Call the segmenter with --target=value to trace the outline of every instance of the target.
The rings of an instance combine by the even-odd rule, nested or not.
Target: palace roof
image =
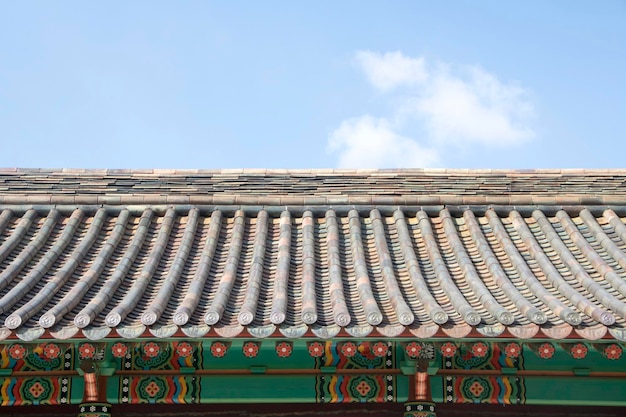
[[[180,335],[195,337],[386,337],[473,337],[615,339],[626,340],[626,170],[206,170],[16,170],[0,169],[0,339],[16,336],[27,341],[40,338],[169,337]]]

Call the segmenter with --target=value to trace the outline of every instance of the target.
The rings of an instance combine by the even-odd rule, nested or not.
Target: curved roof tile
[[[196,338],[211,332],[223,337],[282,335],[286,337],[351,335],[361,338],[373,333],[385,337],[431,337],[440,332],[452,337],[464,337],[473,331],[486,336],[603,338],[626,339],[626,218],[622,206],[604,206],[601,201],[624,195],[625,172],[455,172],[449,171],[273,172],[147,173],[86,171],[82,173],[19,171],[0,175],[0,281],[0,337],[39,338],[48,330],[53,337],[68,338],[81,334],[93,340],[109,336],[138,337],[148,331],[156,337],[169,337],[180,332]],[[75,202],[101,192],[108,197],[120,192],[117,205],[63,204],[32,205],[29,196],[53,199],[73,194]],[[229,190],[228,205],[167,203],[171,196],[195,193],[189,190],[202,190],[213,198]],[[240,197],[265,190],[267,200],[286,202],[295,195],[305,199],[324,194],[312,204],[266,205],[235,204]],[[396,196],[414,202],[413,192],[423,198],[437,196],[436,205],[398,205]],[[591,196],[597,204],[561,205],[559,194],[580,202]],[[504,206],[522,191],[536,190],[524,196],[525,206]],[[458,204],[473,188],[479,205]],[[148,203],[138,206],[122,201],[141,194]],[[614,184],[614,193],[601,187]],[[541,195],[541,205],[530,203]],[[384,196],[388,204],[375,203]],[[323,204],[335,199],[340,205]]]

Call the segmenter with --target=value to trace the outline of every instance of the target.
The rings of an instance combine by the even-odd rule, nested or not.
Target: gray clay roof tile
[[[387,337],[463,337],[473,332],[487,336],[608,338],[626,339],[626,170],[559,170],[517,171],[479,170],[279,170],[141,170],[4,170],[0,170],[0,337],[17,336],[26,340],[41,337],[47,331],[54,337],[139,337],[147,331],[161,338],[181,332],[194,338],[213,332],[220,337],[380,336]]]

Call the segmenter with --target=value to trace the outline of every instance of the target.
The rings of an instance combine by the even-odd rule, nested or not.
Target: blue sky
[[[55,2],[44,1],[4,2],[0,17],[0,167],[165,168],[358,168],[431,167],[464,168],[614,168],[626,165],[626,0],[582,1],[315,1]]]

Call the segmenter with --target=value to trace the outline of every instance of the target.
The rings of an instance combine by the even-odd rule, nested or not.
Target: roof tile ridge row
[[[552,225],[542,212],[536,211],[532,215],[539,223],[542,230],[559,256],[581,285],[603,305],[608,307],[614,312],[624,318],[626,318],[626,305],[617,299],[593,280],[576,259],[563,242],[558,236]],[[592,316],[594,319],[607,326],[614,324],[615,318],[612,314],[607,311],[606,314]],[[563,222],[563,212],[559,212],[556,217]],[[580,246],[581,251],[585,254],[585,250]]]
[[[440,325],[446,323],[449,319],[448,315],[437,302],[431,293],[425,280],[420,271],[419,261],[417,259],[404,214],[401,210],[397,209],[394,213],[393,217],[395,222],[404,259],[407,265],[412,285],[420,296],[425,309],[429,316],[436,324]]]
[[[470,305],[454,282],[448,271],[437,244],[428,215],[423,211],[418,211],[417,216],[426,248],[432,265],[436,274],[440,280],[442,288],[453,307],[457,312],[468,324],[473,326],[478,325],[481,321],[481,317]]]
[[[279,224],[279,230],[278,253],[276,277],[274,283],[274,289],[272,302],[272,306],[270,314],[270,322],[276,325],[283,323],[286,318],[288,299],[288,286],[291,258],[291,214],[286,210],[281,213]]]
[[[0,291],[4,290],[27,264],[31,261],[44,244],[50,235],[60,215],[59,210],[50,210],[44,223],[35,236],[11,263],[0,274]],[[28,228],[30,228],[36,214],[35,210],[29,210],[23,217],[18,226],[23,228],[19,230],[20,238],[24,236]],[[8,241],[4,243],[12,249],[15,242]],[[4,253],[1,251],[3,257],[7,257],[9,252]],[[0,310],[4,309],[0,302]]]
[[[97,281],[102,272],[105,268],[108,261],[113,254],[124,234],[128,221],[130,213],[126,210],[122,210],[118,216],[112,231],[103,247],[85,274],[84,273],[73,288],[53,307],[47,312],[48,318],[44,320],[40,319],[40,324],[44,327],[44,323],[52,326],[58,319],[78,305],[82,301],[83,297]],[[81,320],[75,318],[74,323],[78,328]]]
[[[565,211],[560,211],[555,214],[548,216],[550,217],[549,221],[548,219],[542,227],[541,223],[541,219],[546,217],[542,214],[538,214],[534,217],[528,218],[525,219],[526,223],[530,222],[537,221],[537,223],[530,223],[530,231],[533,236],[535,236],[535,240],[540,244],[540,250],[544,252],[551,258],[553,253],[557,253],[563,260],[568,254],[566,252],[564,256],[562,250],[556,250],[553,252],[542,249],[545,248],[543,241],[544,236],[548,238],[548,240],[557,240],[565,242],[564,245],[566,246],[565,250],[571,252],[571,256],[575,254],[576,257],[581,258],[584,256],[591,262],[591,258],[589,256],[588,250],[584,248],[576,243],[576,235],[581,233],[576,225],[578,220],[573,221]],[[454,252],[454,256],[458,262],[458,264],[462,266],[468,262],[463,262],[462,258],[468,254],[473,253],[473,245],[467,246],[466,243],[470,243],[470,239],[465,236],[466,230],[467,229],[463,229],[463,226],[458,226],[455,222],[451,221],[450,217],[450,213],[447,209],[442,209],[439,213],[438,219],[440,219],[441,223],[437,223],[435,230],[434,237],[438,247],[441,247],[439,239],[443,239],[448,241],[452,245],[451,247]],[[373,236],[377,243],[376,248],[388,248],[388,242],[386,242],[386,238],[384,230],[384,221],[377,221],[377,213],[380,214],[380,210],[374,209],[369,211],[369,218],[371,221],[371,229],[374,233]],[[357,212],[357,216],[360,226],[358,229],[363,236],[360,236],[359,241],[363,241],[365,236],[363,219],[367,217],[366,212],[361,209],[360,216]],[[65,224],[66,229],[68,224],[62,223],[61,224],[58,220],[54,229],[55,242],[51,242],[46,245],[52,245],[52,244],[61,240],[57,237],[65,232],[60,228]],[[611,307],[606,301],[601,298],[598,298],[593,291],[589,291],[592,297],[587,296],[591,300],[593,297],[610,310],[615,312],[615,308]],[[463,243],[465,246],[458,248],[464,253],[460,253],[454,250],[454,245],[453,240],[458,240],[459,236],[463,239]],[[175,212],[185,217],[185,214],[190,220],[193,215],[193,212],[198,209],[191,208],[190,210],[189,208],[184,213],[181,209]],[[289,217],[288,211],[283,211],[281,217],[281,225],[284,223],[289,223],[290,225],[292,221]],[[481,332],[482,334],[486,335],[484,328],[490,326],[490,322],[483,322],[477,327],[477,331]],[[463,214],[463,218],[468,219],[474,215],[470,210],[466,210]],[[573,280],[570,278],[569,275],[565,275],[566,279],[565,282],[574,287],[578,287],[576,283],[571,284]],[[608,210],[604,211],[604,218],[613,220],[611,217],[612,212],[609,208]],[[156,329],[148,329],[151,333],[159,337],[165,337]],[[192,221],[188,220],[187,225],[185,229],[185,235],[189,235],[187,232],[193,223]],[[482,235],[481,225],[475,224],[477,235]],[[473,273],[461,268],[464,276],[469,284],[469,280],[466,275]],[[564,229],[559,228],[559,223],[554,223],[553,217],[554,217],[558,220],[559,218]],[[282,235],[291,235],[291,233],[282,233],[283,229],[281,226],[281,238],[284,242],[284,238]],[[379,328],[380,335],[388,336],[389,334]],[[587,263],[584,260],[576,264],[585,265],[581,268],[586,268]],[[82,210],[74,210],[70,215],[75,216]],[[351,239],[347,240],[351,242],[352,234],[346,234],[344,230],[343,237],[347,236]],[[577,328],[576,331],[581,335],[583,334],[579,332],[585,331],[584,328]],[[479,293],[480,292],[473,289],[473,293],[478,296],[482,300]],[[487,213],[491,213],[497,217],[493,209],[489,209]],[[557,265],[559,273],[563,274],[562,270],[560,265]],[[251,329],[257,329],[258,323],[254,323]],[[345,329],[349,334],[355,336],[350,329]],[[593,219],[598,228],[599,227],[601,232],[602,227],[598,225],[594,217]],[[479,251],[479,256],[483,257],[486,253]],[[282,330],[286,329],[283,327],[279,329],[284,335],[288,335]],[[384,259],[385,257],[379,251],[379,258]],[[625,227],[619,218],[616,221],[624,227]],[[73,249],[66,254],[67,255],[70,253],[76,253],[76,250]],[[592,339],[592,337],[588,335],[583,335],[587,339]],[[96,217],[99,213],[103,213],[102,209],[96,212]],[[445,250],[445,256],[448,256],[448,247]],[[392,271],[390,277],[395,280],[395,278]],[[508,303],[503,303],[504,307],[511,305]],[[398,225],[397,219],[396,219],[394,214],[394,221],[396,221],[396,225]],[[545,333],[548,337],[554,337],[548,333]],[[579,255],[577,248],[581,251],[582,255]],[[471,225],[468,220],[467,226],[470,227]],[[388,323],[383,323],[382,329]],[[572,244],[575,244],[575,249],[570,249],[573,247]],[[564,259],[563,261],[566,266],[568,264]],[[617,233],[619,234],[617,226],[615,228]],[[555,246],[551,244],[550,248],[555,248]],[[600,323],[606,327],[607,323]],[[349,227],[351,233],[353,228],[354,227]],[[183,236],[182,242],[187,239]],[[496,315],[491,312],[490,314],[496,317]],[[413,215],[414,211],[408,211]],[[524,238],[524,244],[527,244],[527,242]],[[593,274],[593,280],[597,280]],[[510,214],[510,218],[514,216],[513,214]],[[517,237],[514,237],[515,241],[517,242]],[[484,314],[482,308],[481,310],[481,314]],[[402,213],[398,208],[398,212],[401,214]],[[51,334],[54,335],[54,331],[51,331]],[[477,237],[472,235],[472,239]],[[397,309],[396,311],[396,316],[398,316]],[[433,213],[430,213],[431,219]],[[444,251],[442,250],[441,254],[444,254]],[[602,327],[604,330],[606,332],[606,328]],[[453,337],[462,337],[457,335]],[[398,232],[398,236],[400,236],[400,232]],[[171,272],[173,268],[170,268],[170,272]],[[608,291],[612,291],[610,287]],[[255,335],[253,332],[249,334]],[[124,337],[122,333],[118,333]],[[588,241],[593,243],[593,240]],[[592,301],[593,304],[597,301]],[[482,302],[483,306],[486,303]],[[144,213],[137,213],[138,215]],[[185,331],[183,328],[182,330],[184,333]],[[357,211],[356,209],[351,211]],[[42,223],[38,223],[38,227],[39,225]],[[355,226],[354,224],[349,226]],[[102,248],[101,251],[105,251]],[[384,277],[383,275],[383,279],[387,279]],[[591,281],[590,284],[594,284]],[[389,288],[387,288],[387,289],[389,293]],[[168,216],[167,212],[165,215]],[[589,213],[590,216],[594,216],[592,215]],[[345,212],[343,216],[341,217],[345,216]],[[526,227],[528,228],[528,223]],[[538,215],[539,221],[537,218]],[[565,220],[565,223],[562,221]],[[178,257],[178,254],[175,255]],[[564,234],[563,229],[565,232]]]
[[[172,265],[169,270],[165,279],[158,291],[155,297],[148,306],[141,318],[141,322],[145,325],[152,325],[161,317],[167,305],[167,303],[174,291],[177,283],[183,270],[192,246],[198,222],[199,212],[198,208],[192,208],[189,212],[186,226]]]
[[[584,238],[569,216],[565,212],[561,211],[556,214],[567,232],[593,266],[610,284],[613,288],[621,294],[626,297],[626,281],[617,275],[614,269],[603,259],[598,254]],[[626,265],[626,255],[618,250],[617,245],[609,239],[587,209],[584,209],[580,214],[581,219],[589,228],[594,237],[600,244],[623,269]]]
[[[6,210],[2,210],[2,212],[0,215],[0,233],[2,233],[9,222],[11,220],[13,216],[13,212],[9,209],[4,209]]]
[[[224,194],[194,194],[174,193],[165,195],[161,193],[149,193],[118,195],[96,194],[65,195],[43,194],[20,195],[10,194],[0,195],[0,209],[13,209],[21,211],[33,208],[40,210],[56,208],[64,209],[79,206],[125,207],[172,206],[211,206],[250,207],[281,208],[286,206],[290,208],[299,207],[307,208],[349,206],[385,206],[389,207],[400,206],[428,207],[439,206],[461,207],[470,206],[514,206],[521,209],[539,206],[576,207],[591,206],[626,206],[626,188],[624,194],[615,195],[583,192],[564,195],[557,190],[540,194],[511,195],[503,194],[478,194],[474,195],[464,194],[409,193],[392,195],[376,195],[346,194],[339,195],[285,194],[272,195],[265,193],[222,195]]]
[[[210,269],[217,246],[221,227],[222,217],[222,212],[219,210],[214,210],[211,215],[209,223],[209,231],[204,245],[202,251],[200,262],[197,270],[181,303],[178,307],[173,316],[173,322],[177,325],[182,326],[188,323],[194,311],[199,303],[205,283],[210,273]]]
[[[333,210],[327,210],[325,218],[326,224],[326,236],[327,252],[329,268],[329,291],[330,303],[332,307],[334,320],[339,326],[346,327],[350,324],[351,318],[347,306],[343,286],[339,244],[339,235],[336,214]]]
[[[462,175],[475,174],[562,174],[566,175],[611,174],[621,173],[626,175],[626,169],[622,168],[531,168],[527,169],[503,168],[369,168],[352,169],[348,168],[227,168],[207,169],[183,168],[48,168],[0,167],[0,174],[8,174],[12,173],[23,174],[61,174],[65,175],[86,174],[114,175],[118,174],[159,175],[221,174],[238,174],[261,174],[265,175],[280,174],[318,174],[322,175],[347,174],[351,175],[358,174],[391,174],[395,173],[404,174],[418,173],[423,174],[458,174]]]
[[[108,313],[105,319],[105,323],[110,327],[115,327],[128,315],[139,301],[145,290],[149,284],[160,262],[172,229],[175,213],[174,209],[169,209],[164,218],[158,233],[157,239],[139,276],[133,283],[131,287],[119,304]]]
[[[440,215],[442,219],[445,233],[449,240],[450,246],[457,260],[465,278],[470,288],[493,317],[494,317],[501,323],[508,326],[514,322],[514,316],[508,310],[498,303],[480,278],[472,262],[466,252],[465,248],[458,235],[457,229],[452,220],[448,209],[443,209]]]
[[[137,257],[144,242],[154,213],[149,208],[142,213],[137,229],[129,246],[115,270],[88,304],[78,313],[74,319],[75,325],[79,328],[84,328],[90,324],[98,314],[102,312],[117,290]]]
[[[310,325],[316,322],[318,318],[317,309],[316,285],[315,258],[315,248],[314,225],[313,214],[309,209],[303,213],[302,222],[303,245],[302,254],[303,257],[302,262],[303,266],[302,279],[302,319],[305,324]]]
[[[71,254],[63,266],[39,292],[36,296],[31,299],[23,306],[14,312],[14,314],[21,317],[23,321],[33,316],[52,299],[69,279],[95,242],[104,224],[106,217],[106,210],[100,209],[96,213],[92,222],[85,236]],[[59,307],[59,303],[50,310],[39,317],[39,323],[42,328],[50,328],[56,323],[56,315],[54,310]],[[82,210],[75,210],[79,213],[78,222],[82,220],[83,214]]]
[[[235,283],[238,265],[243,242],[245,215],[242,210],[238,210],[235,215],[234,225],[232,233],[229,251],[225,266],[214,298],[207,312],[204,317],[204,322],[208,325],[213,325],[219,322],[226,308],[230,294]]]
[[[238,316],[238,322],[242,325],[247,325],[253,322],[256,315],[257,305],[261,290],[264,266],[263,261],[265,256],[268,232],[268,212],[262,209],[257,215],[257,219],[256,228],[253,246],[254,248],[250,269],[246,280],[247,284],[243,303]]]
[[[6,288],[15,278],[19,273],[35,256],[44,245],[49,238],[60,216],[59,212],[51,209],[42,227],[38,232],[36,237],[31,241],[0,275],[0,290]],[[42,266],[45,262],[47,258],[43,258],[20,283],[24,283],[22,286],[27,282],[38,278],[41,273]],[[12,306],[18,300],[12,297],[4,297],[0,303],[0,313],[2,313]],[[11,295],[15,295],[17,290],[13,291],[17,286],[11,289]]]
[[[413,323],[415,319],[414,315],[410,308],[404,299],[396,278],[394,271],[388,244],[385,234],[382,217],[379,210],[375,209],[370,212],[370,218],[372,222],[376,249],[379,259],[386,291],[400,324],[407,326]]]
[[[522,217],[517,212],[513,211],[510,215],[512,218],[512,224],[527,245],[529,251],[531,255],[536,261],[550,283],[555,288],[573,304],[577,309],[598,322],[608,325],[613,324],[615,319],[609,312],[595,305],[582,295],[564,279],[544,252],[526,223]],[[577,325],[576,320],[573,320],[573,324]],[[575,317],[567,317],[571,320]]]
[[[4,261],[10,254],[23,238],[32,225],[32,224],[37,214],[36,210],[30,209],[22,216],[11,236],[0,246],[0,263]],[[5,270],[0,276],[0,292],[6,285],[3,278],[7,270]],[[3,213],[11,213],[11,210],[4,210]],[[12,216],[6,216],[11,218]]]
[[[379,325],[383,319],[383,315],[374,297],[367,268],[364,251],[362,237],[360,216],[357,210],[352,209],[348,214],[349,228],[350,252],[355,271],[356,285],[359,298],[363,307],[368,324],[375,326]]]
[[[467,211],[462,215],[467,225],[472,239],[477,246],[478,252],[485,263],[489,272],[493,275],[496,284],[504,293],[508,298],[527,319],[536,324],[544,324],[547,320],[547,315],[540,310],[524,297],[508,278],[502,267],[488,243],[472,211]]]
[[[76,229],[80,223],[84,215],[83,211],[79,209],[74,211],[71,216],[61,235],[54,243],[50,249],[45,253],[41,259],[29,273],[4,295],[1,308],[2,313],[19,301],[29,291],[36,286],[39,281],[54,264],[57,260],[74,235]],[[15,329],[21,325],[24,319],[28,319],[33,312],[29,307],[29,311],[21,310],[20,313],[26,313],[22,316],[14,313],[8,316],[5,321],[5,326],[10,329]],[[58,219],[58,212],[54,222],[56,226]]]

